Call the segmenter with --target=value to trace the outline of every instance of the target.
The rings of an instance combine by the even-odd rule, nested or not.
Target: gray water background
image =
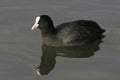
[[[119,80],[120,78],[120,24],[120,0],[1,0],[0,3],[0,80]],[[40,63],[41,54],[42,56],[40,37],[40,32],[39,30],[31,31],[31,27],[33,24],[36,16],[40,15],[42,14],[46,14],[50,16],[53,20],[55,25],[57,25],[61,23],[70,21],[74,20],[83,19],[93,20],[99,23],[100,26],[106,30],[105,35],[107,36],[103,39],[103,43],[100,44],[100,50],[96,51],[94,56],[93,56],[89,58],[75,58],[57,57],[56,60],[56,64],[53,70],[47,75],[42,76],[38,76],[32,69],[34,67],[38,66]]]

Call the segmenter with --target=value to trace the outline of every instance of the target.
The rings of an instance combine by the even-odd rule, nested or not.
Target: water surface
[[[0,2],[0,56],[0,79],[3,80],[58,80],[111,80],[119,80],[120,78],[119,74],[120,74],[120,39],[120,17],[119,19],[120,13],[120,1],[118,0],[70,0],[72,1],[64,0],[57,1],[55,0],[4,0]],[[106,37],[102,39],[102,43],[100,42],[99,41],[91,46],[92,47],[88,46],[79,50],[79,48],[75,48],[69,49],[63,48],[59,49],[46,47],[43,51],[43,53],[41,49],[40,32],[39,30],[31,31],[31,26],[33,25],[35,17],[42,14],[46,14],[52,17],[53,20],[55,25],[57,25],[64,22],[81,19],[93,20],[99,23],[99,24],[102,28],[107,29],[105,33]],[[40,64],[44,64],[43,65],[42,69],[44,74],[46,71],[45,75],[38,76],[34,70],[32,69],[35,67],[39,67]],[[51,63],[46,66],[43,66],[47,63]]]

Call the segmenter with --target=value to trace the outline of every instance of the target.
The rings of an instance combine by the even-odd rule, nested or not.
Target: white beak
[[[31,29],[32,30],[33,30],[39,27],[38,21],[39,23],[40,19],[40,16],[38,16],[38,18],[37,16],[34,24]]]
[[[31,30],[33,30],[37,28],[38,28],[39,24],[37,23],[36,23],[32,26]]]
[[[34,72],[35,70],[37,74],[40,75],[41,75],[40,70],[40,69],[33,68]]]

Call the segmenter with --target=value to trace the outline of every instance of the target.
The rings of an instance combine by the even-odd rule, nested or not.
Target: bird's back
[[[76,21],[65,23],[62,24],[57,26],[56,29],[56,33],[58,38],[62,41],[64,42],[62,43],[68,43],[66,44],[73,43],[74,44],[75,43],[79,43],[87,41],[86,42],[97,40],[95,39],[99,38],[100,38],[100,37],[105,30],[101,28],[100,27],[96,22],[87,20],[79,20],[77,21]]]

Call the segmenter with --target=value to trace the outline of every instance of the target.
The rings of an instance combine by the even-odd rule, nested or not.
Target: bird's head
[[[37,28],[42,29],[46,29],[46,30],[51,28],[52,26],[53,28],[53,23],[51,19],[48,15],[43,15],[36,17],[35,22],[31,29],[31,30],[35,30]]]

